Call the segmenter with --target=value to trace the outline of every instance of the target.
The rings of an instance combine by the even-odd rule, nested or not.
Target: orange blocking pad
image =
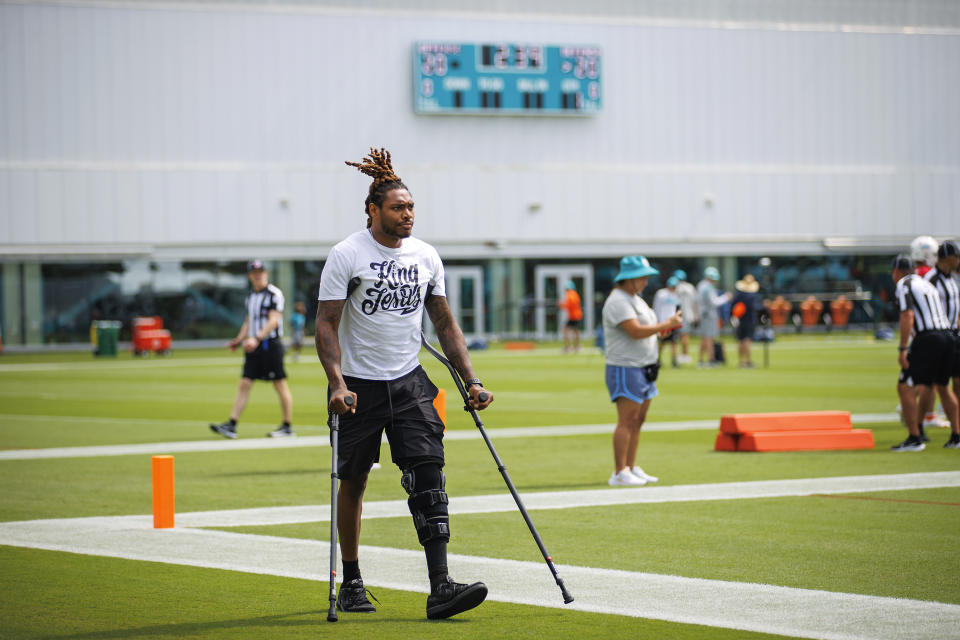
[[[153,528],[174,528],[174,457],[169,455],[152,456],[153,506]]]
[[[791,412],[740,414],[726,415],[721,417],[720,429],[722,433],[733,434],[738,434],[762,432],[831,430],[852,430],[852,424],[849,412],[841,411],[810,411],[808,412]]]
[[[853,430],[849,411],[812,411],[807,412],[792,412],[741,414],[726,415],[721,417],[720,431],[715,442],[715,451],[800,451],[846,449],[874,449],[873,431],[863,429]]]
[[[738,436],[721,432],[717,434],[715,444],[715,451],[737,451]]]
[[[855,429],[857,430],[817,431],[750,432],[739,436],[736,447],[736,451],[753,451],[757,452],[856,449],[874,449],[874,439],[872,431],[867,429]]]

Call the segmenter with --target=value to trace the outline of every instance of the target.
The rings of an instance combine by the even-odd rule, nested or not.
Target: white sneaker
[[[611,486],[642,486],[646,484],[646,481],[636,476],[626,469],[619,472],[614,472],[607,483]]]
[[[641,467],[635,466],[630,469],[630,473],[639,478],[645,481],[645,483],[654,483],[658,482],[659,478],[654,476],[652,476],[643,471]]]
[[[940,416],[932,412],[926,414],[922,424],[924,428],[930,427],[947,428],[950,426],[949,421],[944,417]]]

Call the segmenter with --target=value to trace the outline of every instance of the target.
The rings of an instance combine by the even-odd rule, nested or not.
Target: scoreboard
[[[469,44],[423,41],[415,43],[413,55],[414,79],[414,111],[420,114],[511,115],[589,115],[597,113],[601,107],[601,50],[594,45],[571,45],[549,46],[536,44],[502,43]]]

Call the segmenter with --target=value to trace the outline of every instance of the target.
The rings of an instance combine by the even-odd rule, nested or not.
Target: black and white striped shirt
[[[953,278],[951,274],[942,272],[937,267],[929,271],[924,277],[927,281],[935,287],[942,301],[947,321],[951,328],[958,328],[958,316],[960,316],[960,289],[957,284],[957,279]]]
[[[248,336],[256,337],[267,323],[269,318],[269,312],[274,309],[282,314],[284,310],[284,297],[280,289],[269,283],[266,288],[261,291],[251,291],[248,295],[245,302],[248,318]],[[266,343],[270,339],[282,338],[283,332],[282,316],[277,326],[262,343]]]
[[[913,329],[915,333],[933,330],[943,330],[951,328],[946,317],[941,299],[934,286],[918,275],[910,274],[901,279],[896,286],[896,296],[900,313],[911,309],[914,313],[914,325]]]

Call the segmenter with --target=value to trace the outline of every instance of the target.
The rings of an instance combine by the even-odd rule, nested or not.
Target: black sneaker
[[[211,423],[209,426],[212,431],[230,439],[236,439],[237,435],[234,425],[231,425],[229,421],[217,424]]]
[[[488,589],[481,581],[469,585],[455,582],[448,577],[446,582],[438,584],[427,598],[426,611],[428,619],[444,619],[471,609],[482,603],[487,595]]]
[[[895,452],[910,451],[922,451],[926,448],[924,442],[917,436],[913,436],[911,435],[901,443],[891,447],[891,450]]]
[[[379,603],[379,601],[364,586],[361,578],[356,578],[345,583],[341,584],[339,592],[337,597],[336,606],[339,611],[345,612],[374,613],[376,609],[366,596],[368,594]]]
[[[960,434],[953,433],[945,444],[943,448],[956,449],[960,449]]]
[[[277,438],[288,437],[293,437],[296,435],[293,431],[291,427],[287,426],[281,426],[276,429],[268,433],[267,437]]]
[[[931,441],[929,437],[925,432],[923,428],[921,428],[919,433],[919,437],[921,441],[925,443]]]

